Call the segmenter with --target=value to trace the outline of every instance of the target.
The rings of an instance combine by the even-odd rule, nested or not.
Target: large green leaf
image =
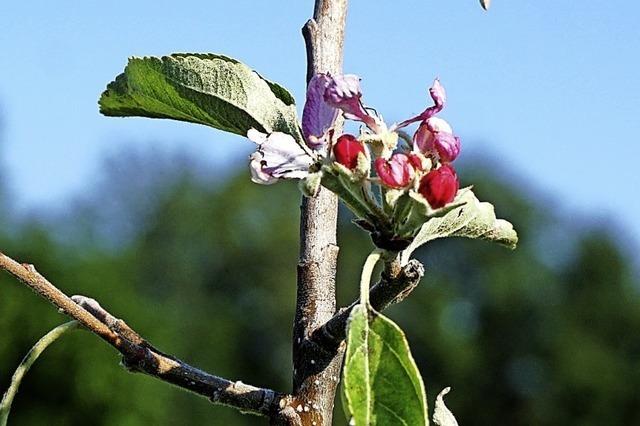
[[[412,357],[405,336],[399,327],[389,319],[374,311],[365,302],[355,307],[350,316],[347,335],[347,349],[343,373],[343,388],[348,409],[352,416],[352,423],[358,426],[379,425],[398,425],[413,426],[428,425],[426,398],[423,381]]]
[[[101,113],[110,116],[137,116],[155,118],[166,118],[201,124],[245,136],[248,130],[252,128],[268,133],[276,131],[290,134],[301,141],[298,121],[293,96],[281,86],[265,79],[245,65],[234,59],[214,54],[175,54],[159,58],[155,57],[131,58],[123,73],[107,86],[99,101]]]
[[[407,262],[413,252],[419,247],[428,242],[438,238],[451,237],[457,237],[478,238],[497,242],[514,249],[518,241],[518,236],[511,223],[505,220],[496,218],[494,207],[489,203],[479,201],[469,187],[461,190],[454,203],[465,203],[442,216],[430,219],[422,227],[410,245],[402,252],[401,259],[403,264]]]

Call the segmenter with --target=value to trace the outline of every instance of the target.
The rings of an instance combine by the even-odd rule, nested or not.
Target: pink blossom
[[[438,154],[439,159],[444,163],[448,163],[454,161],[458,157],[461,147],[459,138],[453,134],[451,126],[444,120],[437,117],[430,117],[420,125],[413,138],[414,149],[421,152],[426,155],[433,154]]]
[[[415,174],[415,172],[412,159],[407,155],[403,153],[395,153],[388,160],[380,157],[375,160],[375,169],[380,179],[385,186],[398,189],[408,186]]]

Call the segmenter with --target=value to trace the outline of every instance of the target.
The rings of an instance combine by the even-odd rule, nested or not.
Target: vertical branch
[[[339,377],[343,351],[327,352],[309,340],[312,333],[332,317],[336,311],[335,278],[338,249],[336,242],[337,213],[338,201],[336,196],[323,187],[315,198],[303,198],[301,209],[301,243],[298,276],[296,311],[293,335],[293,356],[294,372],[293,376],[294,398],[291,405],[298,413],[303,425],[331,425],[334,400]],[[347,0],[316,0],[313,18],[307,22],[303,29],[307,52],[307,82],[314,74],[322,72],[340,73],[342,69],[343,46],[347,4]]]

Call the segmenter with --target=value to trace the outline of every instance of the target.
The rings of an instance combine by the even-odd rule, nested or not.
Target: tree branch
[[[206,397],[214,403],[234,407],[242,412],[272,417],[283,407],[287,405],[290,397],[269,389],[259,388],[238,381],[234,382],[208,373],[191,366],[172,356],[162,353],[147,342],[123,321],[115,317],[101,307],[97,301],[83,296],[74,296],[70,298],[37,272],[33,265],[19,263],[0,252],[0,268],[6,271],[25,284],[39,295],[48,300],[62,312],[76,320],[87,329],[100,337],[120,352],[123,356],[124,364],[129,371],[141,372]]]
[[[295,409],[302,425],[331,426],[334,400],[341,366],[342,354],[332,354],[317,350],[316,346],[308,344],[312,333],[333,316],[336,308],[335,289],[335,278],[338,250],[336,239],[338,201],[336,195],[322,187],[317,196],[312,198],[304,197],[302,202],[300,232],[301,240],[298,270],[297,296],[293,335],[293,398],[291,407]],[[347,7],[347,0],[316,0],[313,17],[302,29],[307,51],[307,81],[316,73],[340,73],[342,69],[343,46]],[[296,424],[297,420],[289,420],[288,424]]]
[[[370,302],[375,310],[381,311],[393,304],[399,303],[407,297],[419,283],[424,275],[424,267],[418,260],[411,260],[408,264],[398,270],[396,267],[388,264],[382,272],[380,280],[370,289]],[[359,298],[346,308],[342,308],[328,321],[314,332],[311,338],[313,342],[329,351],[337,351],[346,336],[346,327],[351,311],[359,302]]]

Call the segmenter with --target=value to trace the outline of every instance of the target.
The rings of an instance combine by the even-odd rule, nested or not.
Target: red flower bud
[[[361,153],[366,155],[364,145],[353,136],[349,134],[343,134],[338,139],[333,148],[333,151],[336,161],[341,164],[352,170],[357,167],[358,154]]]
[[[430,205],[434,208],[439,208],[444,206],[454,200],[459,187],[459,182],[454,168],[447,163],[439,168],[431,171],[420,180],[419,193],[426,198]]]
[[[410,157],[402,153],[396,153],[388,160],[380,157],[376,159],[375,164],[376,171],[383,184],[388,187],[399,189],[407,186],[414,177],[415,171]]]

